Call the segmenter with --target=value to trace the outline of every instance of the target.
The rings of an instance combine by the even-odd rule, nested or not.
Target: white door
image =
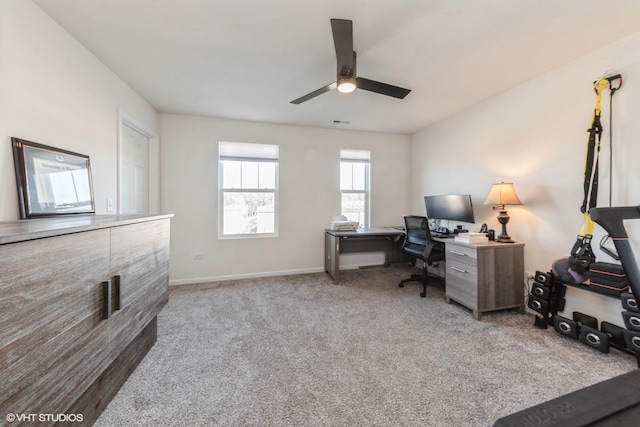
[[[120,165],[121,169],[120,202],[121,203],[119,211],[123,214],[142,214],[149,213],[149,137],[123,122],[122,125],[122,133],[121,160]]]

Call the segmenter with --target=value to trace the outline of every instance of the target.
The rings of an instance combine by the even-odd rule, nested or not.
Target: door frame
[[[123,154],[123,126],[125,125],[130,127],[144,135],[149,139],[148,166],[148,198],[149,196],[148,205],[150,215],[159,213],[160,209],[159,180],[159,138],[156,133],[143,125],[132,116],[123,111],[118,108],[118,134],[117,189],[117,195],[118,213],[122,215],[122,196],[123,192],[122,189],[123,181],[122,176],[123,170],[122,166]]]

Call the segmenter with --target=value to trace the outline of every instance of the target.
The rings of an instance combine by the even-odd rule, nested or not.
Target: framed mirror
[[[25,219],[30,218],[74,214],[95,213],[95,204],[93,192],[89,156],[84,155],[12,137],[12,144],[21,218]]]

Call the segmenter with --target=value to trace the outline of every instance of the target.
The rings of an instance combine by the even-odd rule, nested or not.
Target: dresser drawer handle
[[[122,299],[121,280],[121,276],[119,275],[115,275],[112,279],[114,283],[115,291],[115,304],[114,311],[116,311],[121,310],[122,306]]]
[[[451,266],[451,270],[452,269],[459,272],[464,273],[469,273],[465,270],[454,266]]]
[[[106,320],[110,318],[111,314],[111,281],[107,280],[102,282],[103,306],[102,319]]]
[[[451,253],[457,255],[464,256],[468,256],[464,253],[463,253],[455,251],[452,250]]]

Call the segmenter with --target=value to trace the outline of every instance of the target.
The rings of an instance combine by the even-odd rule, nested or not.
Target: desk
[[[524,309],[524,243],[499,243],[491,241],[485,243],[469,244],[458,242],[451,238],[443,238],[433,237],[432,240],[445,244],[445,300],[449,303],[454,301],[472,310],[474,319],[480,320],[484,312],[513,308]],[[339,257],[341,253],[385,251],[385,265],[395,262],[410,262],[413,258],[400,252],[404,239],[404,230],[396,228],[373,228],[354,231],[339,231],[325,230],[325,270],[333,279],[336,285],[339,281]]]
[[[339,258],[341,253],[372,252],[385,252],[385,266],[395,262],[411,261],[413,259],[402,253],[401,249],[404,238],[404,230],[397,228],[362,228],[355,231],[343,231],[325,230],[325,270],[333,279],[336,285],[339,281]]]

